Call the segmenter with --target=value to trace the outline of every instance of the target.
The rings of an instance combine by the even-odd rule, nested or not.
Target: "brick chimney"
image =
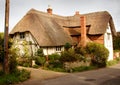
[[[78,10],[77,12],[76,10],[75,15],[80,15]]]
[[[79,44],[77,45],[80,46],[85,47],[86,45],[86,37],[87,39],[86,34],[86,17],[85,16],[81,16],[80,19],[80,23],[81,29],[80,27],[81,31],[81,40]]]
[[[51,15],[52,15],[52,8],[49,4],[48,6],[47,13]]]

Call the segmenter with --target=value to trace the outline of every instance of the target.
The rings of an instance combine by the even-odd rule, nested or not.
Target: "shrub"
[[[44,57],[37,56],[35,59],[35,63],[38,65],[44,66],[45,62],[46,62],[46,58]]]
[[[18,56],[16,52],[16,49],[12,47],[9,49],[9,71],[12,72],[16,71],[17,69],[17,67],[18,63],[16,59]]]
[[[58,67],[62,67],[62,64],[59,59],[60,59],[61,56],[59,54],[55,53],[52,54],[48,56],[49,58],[49,67],[55,68]]]
[[[30,78],[30,72],[24,69],[18,71],[18,76],[20,82],[21,80],[21,82],[26,80]]]
[[[15,72],[13,71],[17,70],[17,66],[18,64],[15,56],[10,56],[9,61],[9,68],[10,72]]]
[[[39,68],[39,65],[36,64],[31,67],[35,68]]]
[[[35,58],[35,63],[38,65],[42,65],[43,67],[46,61],[46,59],[43,52],[43,48],[42,50],[41,48],[37,50]]]
[[[47,57],[49,57],[49,61],[52,62],[59,60],[61,56],[59,54],[55,53],[52,54]]]
[[[83,47],[77,47],[76,49],[75,47],[75,51],[77,54],[81,54],[81,55],[85,56],[86,54],[87,53],[85,48]]]
[[[80,54],[75,54],[76,60],[81,62],[82,61],[86,62],[87,61],[86,57]]]
[[[91,64],[94,65],[98,66],[99,67],[105,67],[106,65],[107,60],[109,53],[108,49],[103,46],[102,44],[92,43],[88,43],[86,47],[86,49],[89,55],[90,53],[91,57]]]
[[[86,57],[86,53],[87,53],[85,48],[83,47],[79,47],[75,48],[76,57],[78,61],[82,61],[86,62],[87,61]]]
[[[67,51],[70,47],[71,49],[71,44],[70,43],[66,43],[64,46],[64,47]]]
[[[43,57],[44,56],[43,49],[41,48],[39,48],[36,53],[36,56],[40,56]]]
[[[76,52],[76,49],[73,49],[71,48],[67,51],[63,51],[61,54],[60,61],[64,63],[65,62],[71,62],[80,61],[84,61],[85,63],[86,59],[85,54],[84,53],[80,53],[80,49],[78,48]],[[82,50],[85,52],[83,49]],[[78,50],[79,50],[79,51],[78,52]]]
[[[72,62],[77,61],[77,59],[75,55],[75,50],[71,48],[71,50],[70,48],[67,52],[66,50],[61,53],[60,61],[64,63],[65,62]]]
[[[21,57],[18,59],[18,65],[26,67],[30,67],[31,65],[31,60],[29,58]]]
[[[23,70],[17,70],[11,73],[12,74],[6,74],[8,75],[1,74],[1,73],[4,73],[2,72],[0,72],[0,73],[1,75],[0,76],[0,85],[9,85],[13,84],[24,81],[30,78],[30,72],[26,70],[22,69]]]

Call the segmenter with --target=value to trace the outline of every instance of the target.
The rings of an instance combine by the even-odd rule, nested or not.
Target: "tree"
[[[120,50],[120,36],[117,36],[113,38],[113,46],[114,50]]]

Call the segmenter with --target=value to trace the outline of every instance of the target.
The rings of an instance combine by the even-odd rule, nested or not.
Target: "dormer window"
[[[20,33],[20,39],[24,39],[25,37],[25,33]]]

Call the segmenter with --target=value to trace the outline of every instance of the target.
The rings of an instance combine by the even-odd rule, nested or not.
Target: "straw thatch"
[[[78,15],[65,17],[52,14],[53,15],[49,15],[48,13],[41,12],[34,9],[31,9],[18,23],[13,29],[10,33],[10,35],[14,35],[12,34],[19,32],[24,32],[29,31],[33,36],[36,40],[40,46],[54,46],[63,45],[67,42],[71,43],[72,44],[73,42],[71,37],[65,32],[63,28],[79,28],[80,26],[80,16],[84,16],[82,15]],[[105,34],[109,21],[111,25],[110,26],[113,34],[116,35],[114,24],[111,16],[108,12],[104,11],[102,12],[98,12],[86,14],[83,15],[86,16],[86,21],[87,21],[86,25],[90,27],[89,28],[87,31],[88,34],[92,35],[101,34]],[[74,29],[71,33],[73,33],[75,35],[80,34],[80,31],[78,29]]]
[[[66,17],[66,21],[65,19],[64,22],[63,22],[59,20],[58,19],[58,23],[62,25],[67,28],[73,28],[80,27],[80,16],[85,16],[86,18],[86,26],[90,27],[87,32],[87,34],[92,35],[100,34],[104,34],[105,33],[107,28],[108,28],[108,22],[109,24],[113,35],[116,35],[116,32],[113,20],[111,15],[106,11],[100,11],[102,12],[97,12],[85,14],[83,14],[72,16]]]
[[[54,21],[51,17],[47,17],[43,15],[38,12],[34,11],[36,10],[32,10],[28,12],[22,19],[14,28],[10,33],[11,34],[13,34],[17,32],[24,32],[28,31],[33,35],[37,42],[40,46],[58,46],[63,45],[68,42],[72,44],[72,40],[70,36],[66,34],[61,26]]]

